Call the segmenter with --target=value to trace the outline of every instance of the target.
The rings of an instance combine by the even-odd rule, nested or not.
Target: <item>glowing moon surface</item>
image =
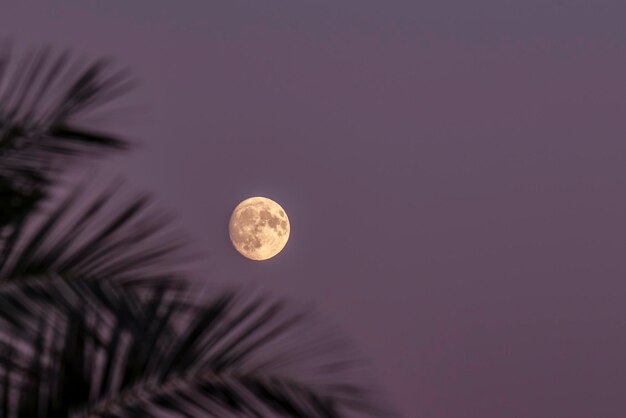
[[[251,197],[239,203],[232,213],[229,224],[229,235],[235,249],[244,256],[253,260],[266,260],[275,256],[285,247],[290,235],[290,224],[286,213],[282,207],[273,200],[263,197]]]

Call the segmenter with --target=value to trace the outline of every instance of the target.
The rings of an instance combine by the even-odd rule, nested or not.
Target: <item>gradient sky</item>
[[[26,0],[0,6],[0,35],[16,40],[18,48],[45,44],[73,48],[91,57],[112,56],[142,81],[125,108],[106,122],[145,144],[136,153],[109,162],[105,170],[127,176],[133,189],[154,191],[162,205],[180,216],[181,222],[207,257],[197,268],[197,277],[248,285],[315,307],[321,316],[338,325],[372,361],[376,377],[405,418],[622,418],[626,416],[626,33],[624,0],[433,0],[421,1],[323,0],[307,2],[267,1],[38,1]],[[227,234],[228,215],[236,203],[249,195],[264,195],[279,201],[291,216],[292,239],[280,257],[262,264],[245,260],[231,248]]]

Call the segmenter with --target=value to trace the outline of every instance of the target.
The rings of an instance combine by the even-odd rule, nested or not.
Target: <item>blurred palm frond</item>
[[[62,199],[52,199],[42,213],[27,217],[6,230],[6,236],[0,242],[0,282],[39,276],[62,275],[69,278],[74,277],[83,280],[107,280],[118,283],[138,284],[172,280],[181,275],[175,268],[188,260],[182,256],[185,242],[172,226],[170,217],[154,208],[150,196],[137,196],[125,199],[119,198],[121,184],[116,182],[103,192],[90,199],[84,197],[86,186],[78,186]]]
[[[0,322],[4,323],[0,337],[0,417],[159,417],[165,412],[187,417],[224,416],[345,417],[352,411],[376,412],[370,405],[362,382],[355,383],[350,370],[357,370],[351,354],[341,342],[317,333],[305,315],[291,312],[282,304],[259,297],[245,297],[229,292],[220,292],[209,301],[198,305],[186,290],[159,286],[125,289],[103,282],[68,280],[60,276],[16,282],[0,288]]]
[[[0,52],[0,176],[0,227],[18,219],[21,214],[32,210],[46,194],[46,189],[59,173],[78,157],[97,155],[107,151],[125,149],[128,145],[127,141],[113,134],[100,132],[84,127],[81,119],[86,115],[104,106],[128,91],[131,85],[128,75],[123,71],[114,70],[106,60],[89,61],[81,60],[69,53],[54,53],[50,48],[41,48],[24,55],[19,59],[13,58],[9,50]]]

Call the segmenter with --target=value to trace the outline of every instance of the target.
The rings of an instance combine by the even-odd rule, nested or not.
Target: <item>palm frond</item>
[[[26,217],[8,229],[0,247],[0,282],[23,279],[27,277],[61,274],[65,277],[77,277],[84,280],[109,280],[117,282],[138,283],[172,279],[177,275],[176,266],[184,262],[180,249],[184,247],[184,242],[174,230],[169,217],[153,207],[152,200],[147,196],[139,196],[124,200],[119,197],[121,184],[117,182],[91,200],[84,197],[86,185],[76,187],[62,199],[53,199],[41,213]]]
[[[19,59],[12,58],[10,51],[0,52],[0,194],[11,198],[0,200],[0,227],[16,219],[9,216],[14,213],[16,217],[38,200],[32,197],[42,196],[57,174],[67,167],[68,163],[76,157],[96,155],[106,151],[127,148],[127,141],[113,134],[98,132],[85,126],[84,116],[105,105],[126,92],[131,86],[126,72],[116,71],[104,60],[86,62],[68,53],[55,53],[48,48],[40,48],[24,55]]]
[[[305,317],[291,311],[282,304],[258,297],[246,297],[229,292],[220,292],[207,302],[199,303],[186,291],[159,286],[128,289],[102,282],[68,280],[57,277],[16,282],[0,288],[0,337],[0,357],[0,394],[4,394],[5,417],[69,416],[74,417],[114,417],[161,416],[167,412],[186,417],[225,416],[346,417],[355,411],[377,414],[367,398],[363,383],[355,383],[352,353],[342,344],[314,331]]]

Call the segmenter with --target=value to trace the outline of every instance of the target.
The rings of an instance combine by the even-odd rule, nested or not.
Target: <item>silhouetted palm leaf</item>
[[[154,282],[158,280],[172,279],[175,275],[172,265],[179,259],[178,252],[184,243],[169,227],[169,218],[152,207],[151,199],[144,195],[126,200],[116,199],[121,184],[115,183],[110,188],[91,200],[83,199],[84,187],[79,187],[57,203],[52,203],[43,213],[27,217],[13,226],[6,236],[4,244],[0,251],[0,282],[34,276],[61,274],[66,277],[77,277],[83,280],[108,280],[129,283]]]
[[[284,305],[261,298],[247,298],[224,292],[200,305],[184,291],[160,286],[124,289],[102,282],[67,280],[58,277],[15,282],[0,289],[0,317],[3,324],[0,334],[0,394],[4,410],[0,417],[139,417],[162,416],[164,412],[187,417],[230,416],[345,417],[352,411],[374,411],[368,405],[361,383],[355,385],[349,372],[355,367],[345,346],[315,331],[302,315],[291,313]]]
[[[0,53],[0,161],[0,196],[4,197],[0,202],[0,228],[31,209],[46,194],[45,190],[55,175],[65,168],[70,159],[108,150],[123,149],[128,143],[117,136],[91,130],[81,125],[81,117],[116,98],[130,88],[126,73],[113,71],[105,61],[83,62],[67,53],[55,54],[45,47],[25,55],[16,63],[9,52]]]

